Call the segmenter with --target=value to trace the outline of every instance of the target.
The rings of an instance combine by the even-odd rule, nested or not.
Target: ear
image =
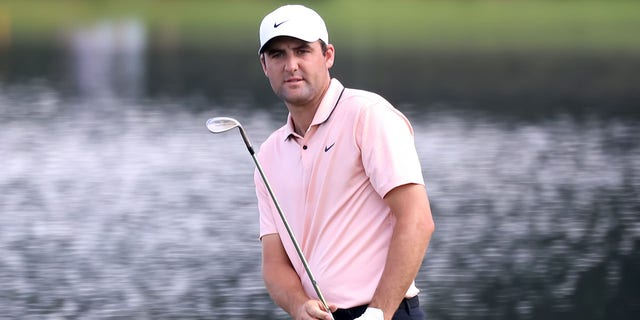
[[[327,50],[325,53],[325,64],[327,68],[328,69],[329,69],[333,66],[335,57],[335,49],[333,45],[331,44],[327,44]]]
[[[264,53],[263,53],[261,54],[260,54],[259,58],[263,71],[264,75],[268,77]]]

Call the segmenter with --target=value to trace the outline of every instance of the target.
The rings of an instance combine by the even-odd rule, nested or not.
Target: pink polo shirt
[[[332,78],[330,86],[317,111],[310,127],[303,138],[294,133],[290,115],[286,125],[272,133],[260,147],[258,158],[276,197],[297,239],[321,290],[328,303],[347,308],[369,303],[382,274],[395,220],[383,199],[384,195],[395,187],[411,183],[424,184],[421,168],[415,148],[412,128],[408,120],[385,99],[373,93],[352,89],[345,89],[338,80]],[[260,214],[260,237],[268,234],[279,233],[285,249],[309,296],[318,298],[275,207],[257,170],[254,176]],[[405,296],[411,297],[419,292],[413,283]]]

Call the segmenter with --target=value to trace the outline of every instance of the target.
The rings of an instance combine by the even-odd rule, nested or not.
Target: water
[[[212,137],[204,127],[205,114],[189,114],[176,109],[165,112],[146,110],[141,106],[124,105],[120,111],[99,112],[100,105],[79,103],[69,107],[50,93],[44,92],[27,106],[8,103],[12,109],[4,112],[0,148],[2,154],[0,242],[1,266],[0,312],[10,318],[41,317],[49,314],[54,318],[65,316],[88,318],[116,317],[137,318],[189,318],[207,315],[238,315],[243,302],[255,303],[256,297],[260,297],[262,309],[268,309],[260,276],[259,263],[260,251],[251,176],[251,161],[238,136],[231,135]],[[40,109],[27,115],[18,114],[27,107]]]
[[[0,90],[0,319],[287,319],[286,315],[270,301],[261,279],[257,211],[252,181],[253,163],[236,131],[212,136],[203,124],[211,116],[233,116],[242,122],[256,147],[285,120],[283,108],[270,96],[254,100],[246,94],[255,82],[267,88],[264,77],[209,90],[191,81],[195,90],[179,89],[181,82],[166,84],[146,75],[164,67],[146,60],[145,35],[134,22],[116,26],[134,30],[128,49],[109,49],[95,59],[82,59],[93,52],[80,32],[54,61],[17,71],[4,70]],[[616,96],[614,109],[626,111],[625,115],[607,113],[607,106],[594,110],[553,107],[567,105],[556,101],[539,107],[541,111],[510,111],[513,99],[493,109],[473,104],[473,96],[465,96],[465,104],[447,100],[429,101],[429,95],[410,99],[390,88],[388,95],[402,101],[398,106],[412,120],[437,229],[417,281],[428,319],[633,319],[639,314],[640,213],[640,122],[634,110],[635,95]],[[96,27],[91,33],[109,38],[109,25]],[[345,72],[346,84],[370,76]],[[53,72],[41,71],[61,60],[67,62]],[[163,95],[159,88],[176,88]],[[202,66],[197,58],[191,69]]]

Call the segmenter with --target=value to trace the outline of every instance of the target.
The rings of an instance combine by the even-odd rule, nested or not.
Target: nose
[[[292,72],[294,72],[298,70],[298,62],[296,57],[294,56],[296,55],[289,55],[285,63],[285,71]]]

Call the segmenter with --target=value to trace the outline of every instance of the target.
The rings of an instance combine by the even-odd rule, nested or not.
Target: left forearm
[[[384,271],[373,298],[369,306],[382,309],[386,317],[390,318],[398,307],[409,287],[419,271],[421,265],[430,239],[431,233],[426,231],[422,225],[415,224],[408,226],[397,224],[390,246]]]
[[[382,309],[386,319],[391,319],[405,295],[411,284],[415,279],[420,268],[434,229],[434,226],[427,198],[423,187],[418,188],[414,186],[405,188],[402,193],[396,193],[393,198],[386,199],[396,218],[396,222],[391,240],[384,270],[369,307]],[[398,198],[397,194],[405,195]]]

